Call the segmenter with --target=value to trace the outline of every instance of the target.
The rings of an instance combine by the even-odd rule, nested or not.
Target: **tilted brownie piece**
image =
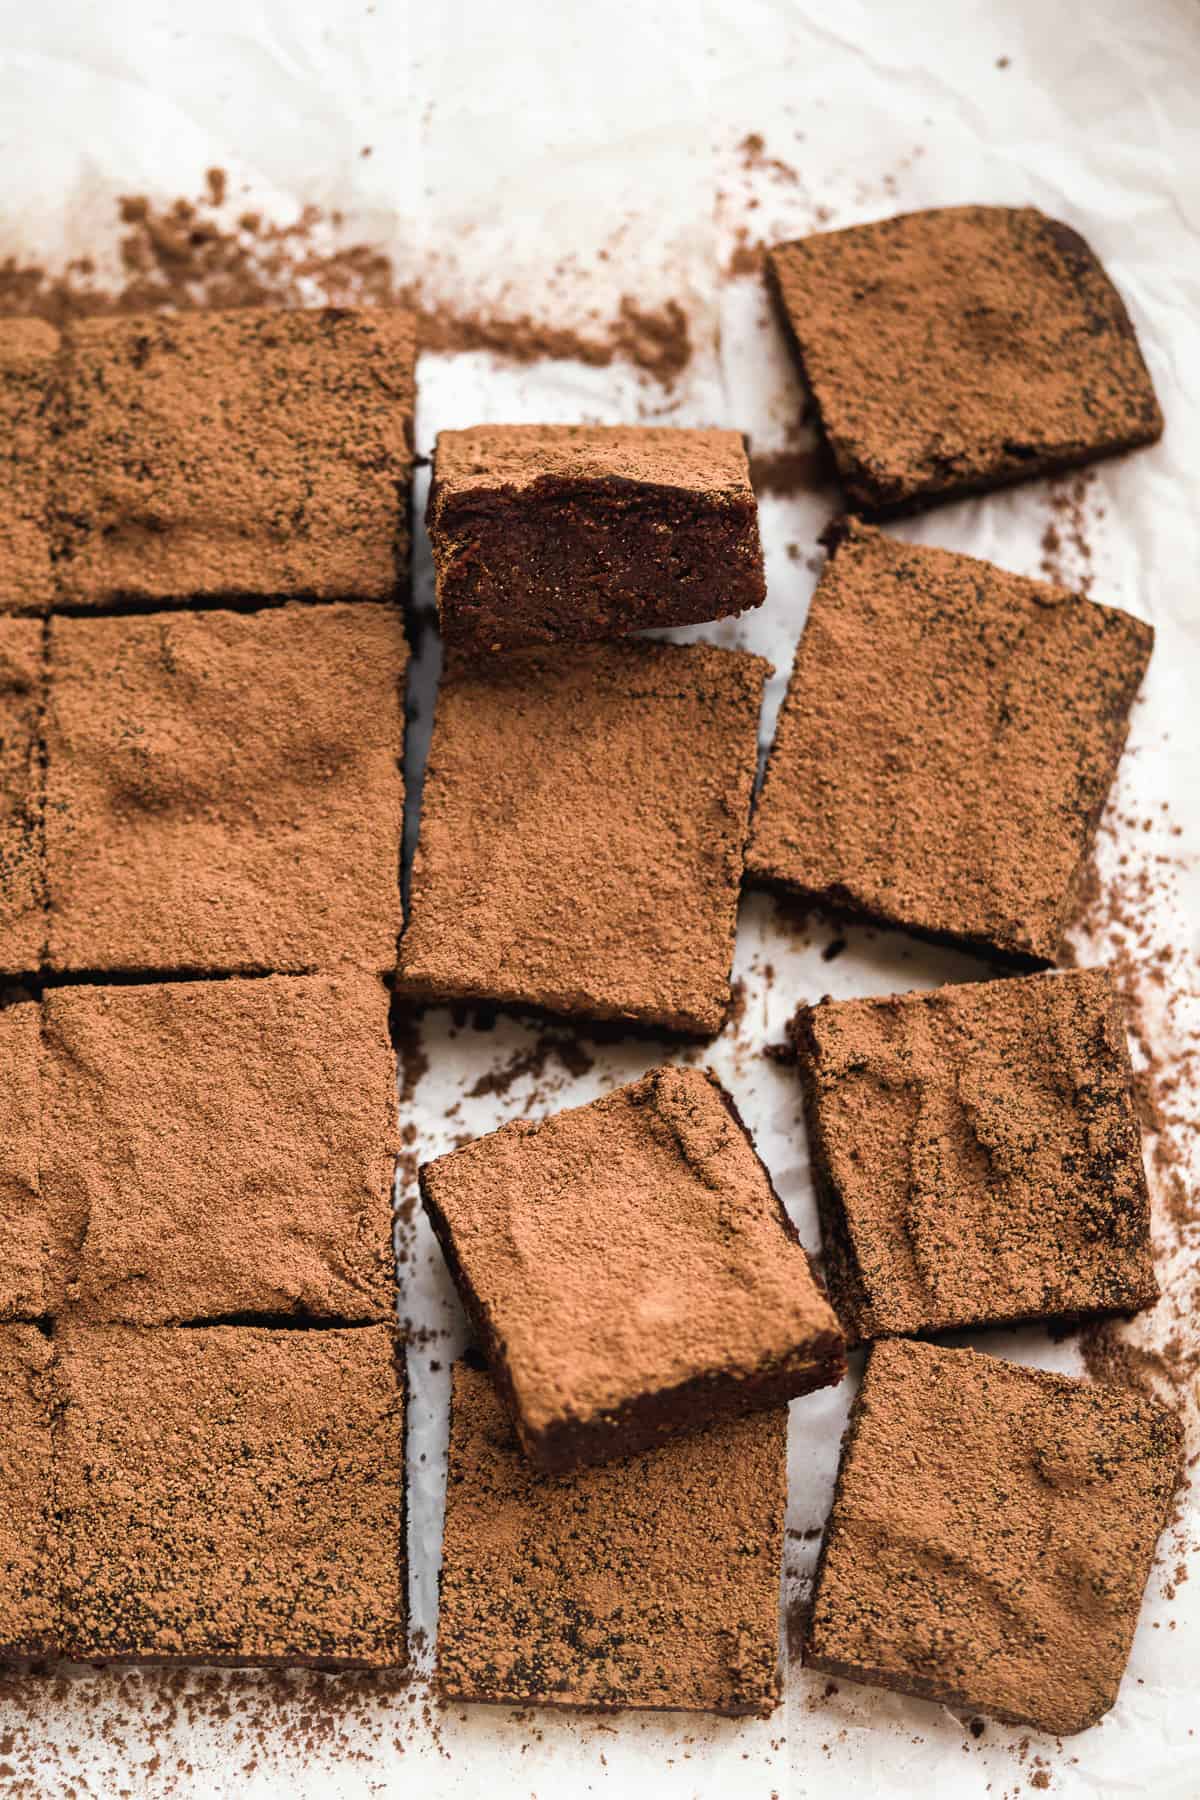
[[[1177,1419],[1151,1399],[960,1350],[898,1340],[874,1345],[845,1438],[835,1498],[817,1572],[805,1661],[818,1670],[1066,1736],[1091,1726],[1113,1705],[1127,1661],[1146,1581],[1180,1469],[1181,1433]]]
[[[55,1406],[52,1345],[34,1325],[0,1323],[0,1489],[0,1660],[53,1655],[59,1635],[59,1553],[54,1498],[52,1428]]]
[[[460,1363],[453,1370],[451,1425],[437,1648],[437,1682],[447,1699],[526,1705],[691,1709],[728,1714],[768,1714],[778,1699],[779,1596],[786,1490],[787,1409],[716,1423],[708,1430],[628,1460],[560,1475],[540,1475],[522,1456],[491,1380],[485,1373]]]
[[[50,471],[60,402],[57,375],[58,333],[40,318],[0,318],[0,613],[45,612],[56,595],[48,517]]]
[[[395,1063],[388,1036],[388,994],[379,978],[347,971],[341,975],[108,987],[57,988],[46,991],[42,1081],[47,1117],[55,1122],[42,1151],[42,1185],[56,1215],[76,1215],[75,1239],[81,1245],[70,1296],[73,1315],[93,1320],[154,1324],[292,1314],[303,1319],[392,1321],[396,1308],[391,1203],[396,1141]]]
[[[1088,245],[1073,229],[1031,208],[965,206],[912,213],[779,245],[768,256],[769,279],[851,506],[875,516],[906,511],[1080,464],[1157,440],[1163,420],[1125,305]]]
[[[391,599],[407,566],[415,353],[414,317],[400,309],[329,310],[232,310],[95,319],[77,324],[71,334],[64,433],[55,481],[54,519],[62,597],[81,608],[130,599],[158,603],[241,596],[310,596],[326,599]]]
[[[1126,613],[968,557],[902,542],[849,520],[838,528],[801,637],[747,851],[748,873],[824,908],[984,952],[1021,968],[1054,963],[1074,912],[1080,879],[1126,737],[1131,708],[1149,660],[1154,631]]]
[[[648,427],[560,425],[487,425],[439,434],[427,516],[436,573],[437,599],[443,639],[455,652],[480,653],[555,641],[577,642],[619,636],[646,627],[679,625],[730,616],[763,602],[765,587],[756,506],[743,439],[736,431]]]
[[[36,973],[43,959],[46,935],[43,818],[43,772],[40,745],[40,727],[44,690],[43,663],[43,624],[40,620],[0,617],[0,974]]]
[[[402,824],[403,679],[408,657],[398,608],[364,605],[294,606],[247,614],[219,611],[99,618],[55,618],[51,623],[52,675],[46,724],[49,959],[54,970],[247,972],[328,969],[347,962],[380,974],[393,968],[399,924],[399,852]]]
[[[227,1327],[151,1330],[71,1324],[59,1331],[64,1408],[57,1434],[65,1654],[76,1659],[386,1668],[406,1663],[406,1556],[404,1502],[404,1412],[393,1331],[384,1325],[322,1332]]]
[[[1151,1254],[1149,1206],[1122,1009],[1107,971],[1093,970],[955,986],[875,1000],[828,1001],[800,1008],[790,1028],[806,1090],[806,1109],[831,1298],[854,1339],[1013,1323],[1030,1319],[1135,1312],[1159,1298]]]
[[[665,1066],[587,1105],[553,1115],[537,1125],[521,1120],[421,1168],[421,1195],[527,1454],[544,1469],[562,1468],[631,1453],[719,1416],[772,1406],[842,1378],[845,1367],[842,1331],[732,1103],[713,1076],[697,1069]]]
[[[418,998],[484,1000],[588,1018],[613,1018],[695,1035],[715,1035],[728,1013],[739,885],[757,750],[757,725],[767,664],[753,655],[709,647],[640,642],[516,654],[460,670],[439,689],[408,916],[399,956],[399,989]]]

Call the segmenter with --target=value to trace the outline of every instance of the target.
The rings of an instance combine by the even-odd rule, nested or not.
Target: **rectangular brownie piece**
[[[522,1449],[540,1466],[551,1470],[632,1453],[719,1416],[772,1406],[842,1378],[845,1364],[841,1329],[732,1102],[711,1073],[666,1065],[588,1105],[560,1112],[535,1125],[521,1120],[421,1168],[421,1195],[515,1423]]]
[[[58,1500],[62,1523],[64,1653],[75,1659],[375,1669],[406,1663],[406,1555],[404,1501],[404,1410],[393,1331],[384,1325],[324,1332],[225,1327],[153,1330],[68,1324],[59,1334],[64,1407],[58,1430]]]
[[[787,1409],[716,1423],[708,1430],[629,1460],[561,1475],[540,1475],[522,1456],[489,1376],[461,1363],[454,1368],[437,1650],[437,1684],[446,1698],[500,1704],[704,1710],[729,1715],[770,1713],[778,1698],[779,1597],[786,1489]]]
[[[1081,875],[1126,736],[1132,706],[1149,661],[1154,631],[1126,613],[964,555],[898,541],[855,521],[846,521],[829,537],[830,552],[799,643],[747,849],[748,874],[823,908],[963,945],[1021,968],[1054,963],[1074,912]]]
[[[33,1324],[0,1323],[0,1406],[4,1423],[0,1435],[0,1660],[53,1655],[59,1638],[59,1552],[55,1508],[52,1435],[55,1406],[52,1345]]]
[[[679,625],[730,616],[763,602],[765,590],[757,511],[743,439],[735,431],[633,426],[483,425],[439,434],[427,516],[435,567],[439,615],[444,641],[453,651],[473,654],[557,641],[576,642],[620,636],[642,628]]]
[[[1181,1433],[1178,1419],[1151,1399],[960,1350],[898,1340],[874,1345],[845,1438],[835,1497],[817,1571],[805,1662],[818,1670],[1062,1735],[1085,1730],[1113,1706],[1128,1658],[1146,1581],[1180,1471]]]
[[[407,570],[415,347],[414,317],[401,309],[253,309],[112,317],[79,322],[71,332],[64,434],[55,477],[54,518],[62,598],[76,607],[101,607],[128,600],[157,603],[245,596],[388,600]]]
[[[831,1296],[852,1339],[931,1332],[1044,1318],[1133,1313],[1158,1299],[1150,1242],[1150,1214],[1123,1013],[1108,972],[1090,970],[949,987],[880,999],[829,1002],[800,1008],[790,1028],[806,1090],[806,1108]]]
[[[0,318],[0,613],[45,613],[56,595],[48,515],[50,474],[59,409],[58,356],[60,338],[53,327],[38,318]]]
[[[329,976],[50,989],[45,995],[42,1082],[47,1119],[55,1121],[41,1152],[41,1182],[52,1213],[73,1218],[76,1245],[70,1300],[73,1317],[151,1325],[235,1317],[392,1321],[395,1310],[392,1207],[396,1121],[395,1066],[388,1031],[388,993],[379,978],[347,971]]]
[[[973,205],[916,212],[775,246],[767,259],[770,283],[852,509],[876,516],[905,511],[1073,466],[1157,440],[1164,423],[1125,305],[1086,241],[1072,228],[1033,209]]]
[[[40,740],[44,689],[42,620],[0,617],[0,974],[36,973],[43,961],[46,934],[43,818],[44,782]]]

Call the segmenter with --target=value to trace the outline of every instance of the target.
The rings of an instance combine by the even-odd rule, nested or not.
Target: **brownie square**
[[[74,1237],[81,1245],[71,1291],[72,1308],[88,1320],[157,1324],[252,1316],[349,1321],[393,1319],[395,1304],[391,1195],[396,1137],[395,1067],[389,1039],[387,990],[371,975],[346,974],[138,986],[59,988],[46,992],[42,1083],[47,1117],[55,1122],[42,1150],[42,1181],[48,1200],[59,1214],[76,1213]]]
[[[54,1411],[51,1344],[34,1325],[8,1323],[0,1325],[0,1404],[4,1424],[0,1436],[0,1659],[39,1657],[54,1652],[59,1627],[58,1551],[53,1479],[52,1423]]]
[[[82,608],[131,599],[159,603],[199,598],[310,596],[325,599],[390,599],[407,566],[415,352],[414,319],[405,310],[329,310],[312,311],[235,310],[96,319],[78,324],[72,334],[62,461],[55,492],[55,529],[61,540],[63,598]]]
[[[43,624],[40,620],[0,617],[0,973],[34,973],[43,959],[46,928],[44,897],[43,806],[43,777],[40,742],[43,695]]]
[[[729,616],[760,604],[765,596],[763,561],[746,451],[740,433],[724,430],[564,425],[487,425],[439,434],[427,513],[443,639],[455,652],[480,653],[555,641],[577,642],[619,636],[646,627],[679,625]]]
[[[446,1698],[493,1703],[704,1710],[726,1714],[768,1714],[778,1699],[779,1596],[786,1492],[786,1408],[715,1424],[707,1431],[619,1463],[557,1475],[539,1474],[522,1456],[491,1379],[460,1363],[454,1369],[437,1651],[437,1682]]]
[[[0,1321],[46,1318],[62,1297],[67,1277],[71,1244],[70,1213],[51,1207],[41,1169],[43,1099],[40,1078],[40,1009],[37,1003],[0,995]]]
[[[624,1020],[696,1035],[715,1035],[728,1013],[738,894],[757,749],[757,724],[767,664],[753,655],[706,646],[639,642],[516,654],[460,671],[439,689],[406,929],[399,956],[400,984],[409,995],[433,999],[488,1000],[560,1014]]]
[[[45,612],[54,598],[55,587],[48,517],[49,488],[58,400],[56,374],[59,338],[52,326],[36,318],[0,318],[0,613]]]
[[[1135,1312],[1158,1299],[1150,1242],[1150,1214],[1123,1013],[1107,970],[1091,970],[942,988],[936,991],[801,1007],[790,1028],[806,1090],[806,1109],[831,1297],[852,1339],[921,1333],[1038,1319]]]
[[[421,1193],[463,1299],[511,1411],[522,1448],[541,1468],[556,1469],[632,1453],[724,1414],[777,1406],[791,1397],[840,1380],[845,1368],[843,1334],[749,1137],[721,1085],[705,1070],[665,1066],[587,1105],[554,1114],[537,1125],[521,1120],[421,1168]]]
[[[1125,613],[968,557],[892,539],[851,520],[831,536],[830,556],[811,604],[776,733],[747,853],[749,874],[820,907],[974,949],[1019,968],[1054,963],[1075,910],[1079,883],[1128,729],[1129,714],[1151,654],[1153,630]]]
[[[1030,208],[966,206],[913,213],[776,246],[768,258],[769,280],[851,507],[876,516],[905,511],[1077,465],[1159,439],[1164,423],[1125,305],[1085,240],[1071,228]]]
[[[818,1567],[805,1661],[818,1670],[1066,1736],[1094,1724],[1116,1700],[1154,1552],[1179,1473],[1181,1434],[1177,1419],[1151,1399],[962,1351],[902,1340],[874,1345],[844,1441],[835,1499]]]
[[[406,1662],[406,1554],[404,1506],[404,1411],[392,1330],[383,1326],[327,1331],[277,1331],[232,1327],[156,1330],[70,1325],[60,1334],[64,1407],[58,1430],[58,1490],[62,1526],[65,1653],[79,1660],[124,1660],[361,1668],[398,1667]]]
[[[398,877],[402,814],[402,687],[407,658],[399,612],[389,606],[291,606],[247,614],[217,611],[108,618],[55,618],[51,626],[52,677],[47,718],[47,838],[50,962],[56,970],[230,971],[322,969],[348,962],[380,973],[393,967],[400,909]]]

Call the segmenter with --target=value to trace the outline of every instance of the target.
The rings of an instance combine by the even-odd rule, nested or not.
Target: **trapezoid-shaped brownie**
[[[456,672],[439,690],[399,973],[400,991],[417,998],[486,1001],[578,1017],[622,1020],[700,1036],[716,1034],[727,1015],[743,852],[757,753],[757,725],[767,664],[751,654],[706,646],[641,641],[514,653]]]
[[[54,519],[61,596],[75,607],[102,607],[127,600],[158,604],[239,597],[392,598],[407,567],[415,353],[414,317],[402,309],[284,311],[264,308],[101,318],[77,323],[70,334],[65,421],[54,486]]]
[[[835,1497],[817,1572],[804,1661],[818,1670],[1066,1736],[1094,1724],[1115,1703],[1157,1543],[1180,1474],[1181,1430],[1175,1416],[1149,1398],[956,1349],[893,1339],[873,1346],[845,1438]]]
[[[0,974],[37,973],[44,956],[46,932],[43,818],[44,780],[41,747],[41,726],[44,691],[42,620],[0,617]]]
[[[830,538],[830,555],[811,603],[779,720],[747,852],[748,874],[816,906],[972,948],[1021,968],[1054,963],[1074,913],[1083,870],[1126,737],[1132,707],[1151,653],[1153,628],[1126,613],[969,557],[900,541],[855,521],[845,521]]]
[[[554,641],[576,642],[620,636],[642,628],[680,625],[725,617],[759,605],[766,596],[756,506],[743,439],[736,431],[642,426],[526,425],[483,425],[439,434],[428,511],[442,637],[452,651],[477,654]]]
[[[790,1026],[806,1091],[806,1110],[831,1298],[853,1339],[1138,1311],[1158,1299],[1150,1240],[1150,1214],[1123,1013],[1108,972],[1089,970],[955,986],[885,998],[822,1003],[801,1008]]]
[[[768,254],[769,279],[851,507],[880,517],[1081,464],[1158,439],[1163,417],[1125,305],[1092,250],[1076,230],[1033,209],[973,205],[916,212],[778,245]]]
[[[51,1342],[32,1324],[0,1323],[0,1407],[4,1419],[0,1438],[0,1660],[53,1656],[57,1649],[60,1629],[59,1582],[59,1552],[53,1468],[53,1423],[56,1403]]]
[[[437,1647],[437,1682],[446,1698],[504,1704],[702,1710],[731,1715],[770,1713],[778,1698],[779,1601],[786,1489],[787,1409],[722,1421],[700,1433],[623,1461],[557,1475],[540,1474],[523,1457],[489,1375],[460,1363],[453,1369],[450,1442]]]
[[[845,1366],[842,1331],[732,1102],[712,1075],[695,1068],[663,1066],[625,1087],[535,1124],[519,1120],[421,1168],[422,1197],[528,1456],[546,1469],[629,1454],[720,1416],[771,1406],[841,1379]]]
[[[51,606],[56,590],[49,524],[49,489],[55,434],[60,411],[57,372],[59,337],[54,328],[38,318],[8,317],[0,319],[0,613],[43,613]]]
[[[49,963],[57,971],[241,972],[314,970],[352,964],[381,974],[393,968],[399,924],[399,861],[403,806],[403,682],[408,657],[398,608],[362,605],[282,606],[251,613],[204,611],[124,617],[55,618],[51,623],[51,675],[46,728]]]

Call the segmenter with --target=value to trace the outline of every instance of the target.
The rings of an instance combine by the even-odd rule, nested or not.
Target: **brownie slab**
[[[1055,961],[1075,909],[1079,882],[1126,737],[1129,715],[1153,647],[1153,629],[1123,612],[965,556],[897,541],[850,520],[830,536],[830,553],[801,636],[747,850],[747,872],[816,906],[975,949],[1018,967],[1037,968]]]
[[[1074,466],[1158,439],[1163,420],[1125,305],[1087,243],[1075,230],[1031,208],[966,206],[913,213],[780,245],[768,257],[769,280],[851,506],[878,517]]]
[[[39,1657],[53,1653],[59,1629],[58,1554],[53,1478],[52,1423],[55,1397],[52,1382],[53,1355],[50,1343],[32,1324],[0,1324],[0,1403],[4,1424],[0,1436],[0,1659]]]
[[[549,1470],[625,1455],[723,1415],[777,1405],[798,1394],[839,1381],[845,1369],[842,1332],[729,1097],[707,1071],[665,1066],[585,1106],[561,1112],[536,1125],[521,1120],[421,1168],[421,1194],[528,1456]]]
[[[1108,972],[1090,970],[951,987],[877,1000],[827,1001],[800,1009],[790,1027],[802,1074],[831,1298],[854,1339],[1140,1310],[1158,1299],[1150,1242],[1150,1214],[1123,1013]]]
[[[415,342],[413,317],[403,310],[247,310],[96,319],[72,329],[64,432],[55,483],[54,514],[63,600],[80,607],[240,596],[387,599],[407,568]]]
[[[786,1489],[786,1408],[716,1424],[705,1432],[622,1462],[561,1475],[541,1475],[522,1456],[489,1376],[461,1363],[453,1371],[451,1427],[437,1650],[437,1684],[448,1699],[524,1705],[693,1709],[732,1714],[769,1714],[778,1699],[779,1596]]]
[[[0,974],[35,973],[42,962],[46,932],[43,835],[43,776],[39,738],[43,695],[43,625],[40,620],[0,617]]]
[[[398,877],[402,813],[402,687],[407,658],[398,608],[362,605],[276,607],[251,614],[217,611],[100,618],[55,618],[51,624],[52,681],[47,716],[47,840],[50,964],[55,970],[247,972],[333,968],[345,962],[380,973],[393,967],[400,909]]]
[[[70,1298],[73,1313],[90,1320],[159,1324],[248,1316],[350,1321],[393,1319],[395,1304],[391,1195],[396,1141],[395,1065],[388,1036],[388,992],[375,977],[349,972],[341,975],[47,990],[42,1079],[46,1117],[54,1122],[42,1150],[42,1185],[58,1216],[74,1213],[78,1250]]]
[[[435,567],[439,615],[443,639],[453,651],[475,654],[555,641],[577,642],[619,636],[646,627],[679,625],[725,617],[760,604],[766,595],[756,506],[743,439],[732,430],[554,425],[489,425],[439,434],[427,516]]]
[[[400,989],[412,997],[489,1001],[561,1014],[629,1021],[695,1035],[715,1035],[728,1012],[738,893],[756,756],[758,717],[767,665],[754,655],[709,647],[640,642],[518,653],[455,673],[438,691],[407,925],[399,950]]]
[[[905,1340],[874,1345],[844,1441],[836,1493],[818,1568],[805,1661],[815,1669],[1066,1736],[1091,1726],[1113,1705],[1128,1658],[1144,1588],[1179,1471],[1182,1432],[1175,1417],[1150,1399],[978,1355]]]
[[[70,1324],[59,1333],[64,1407],[58,1430],[58,1483],[63,1545],[64,1651],[71,1658],[386,1669],[406,1662],[406,1557],[404,1511],[403,1402],[391,1329],[276,1331],[229,1327],[149,1331]]]
[[[48,515],[50,474],[59,403],[56,374],[59,337],[53,327],[36,318],[0,318],[0,613],[46,612],[56,595]]]

